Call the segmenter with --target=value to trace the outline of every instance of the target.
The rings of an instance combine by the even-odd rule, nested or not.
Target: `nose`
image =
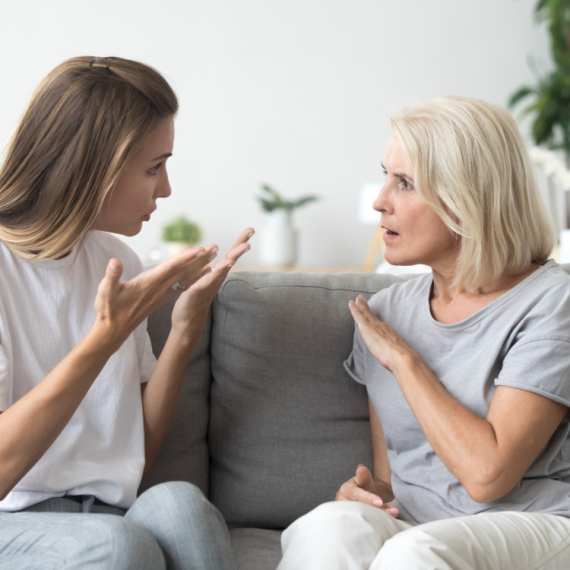
[[[384,184],[378,195],[373,203],[373,209],[381,213],[387,212],[391,209],[391,205],[389,197],[390,192],[387,184]]]
[[[156,198],[168,198],[171,194],[171,188],[168,175],[165,167],[162,171],[163,176],[157,188]]]

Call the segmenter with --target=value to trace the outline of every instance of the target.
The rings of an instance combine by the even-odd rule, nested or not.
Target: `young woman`
[[[354,478],[341,485],[336,502],[324,504],[291,525],[283,535],[284,557],[279,570],[320,569],[564,569],[570,567],[570,278],[548,257],[553,247],[552,231],[538,192],[525,146],[513,120],[504,110],[481,101],[463,98],[441,98],[407,109],[392,118],[393,135],[382,160],[387,179],[373,207],[382,214],[387,262],[396,265],[427,264],[433,273],[389,287],[367,302],[362,296],[349,306],[357,326],[353,350],[345,365],[349,374],[368,389],[375,471],[359,465]]]
[[[156,201],[171,194],[165,162],[173,153],[174,119],[178,105],[175,94],[161,75],[146,65],[119,58],[77,57],[56,67],[39,86],[15,133],[0,173],[0,567],[134,569],[181,568],[234,569],[228,533],[221,515],[193,485],[177,482],[156,486],[137,498],[137,489],[144,471],[150,469],[171,422],[188,360],[205,321],[213,297],[236,260],[248,249],[253,229],[246,229],[218,264],[208,265],[216,256],[217,246],[195,247],[145,272],[134,252],[108,232],[133,236],[157,207]],[[146,317],[162,304],[176,296],[171,331],[158,362],[154,358],[146,328]]]

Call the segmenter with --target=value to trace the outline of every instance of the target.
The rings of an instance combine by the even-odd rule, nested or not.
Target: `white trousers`
[[[394,518],[377,508],[358,502],[343,501],[323,504],[293,523],[282,535],[283,558],[278,570],[458,570],[570,570],[570,518],[546,514],[510,512],[486,513],[437,521],[414,526]]]

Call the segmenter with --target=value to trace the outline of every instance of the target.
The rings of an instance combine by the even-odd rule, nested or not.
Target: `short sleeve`
[[[560,338],[529,340],[521,343],[511,348],[503,362],[502,368],[495,382],[496,386],[507,386],[530,391],[538,394],[570,407],[570,338]]]
[[[349,356],[344,362],[344,367],[347,372],[353,379],[361,384],[366,384],[365,363],[364,361],[367,348],[366,348],[358,327],[355,325],[355,330],[352,351]]]
[[[0,344],[0,412],[4,412],[10,406],[11,394],[10,396],[11,389],[8,370],[8,361],[3,347]]]

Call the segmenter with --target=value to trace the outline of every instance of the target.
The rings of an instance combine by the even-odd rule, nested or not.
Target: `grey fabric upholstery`
[[[230,534],[232,549],[234,553],[236,564],[238,570],[274,570],[281,559],[281,531],[253,528],[238,528],[230,530]]]
[[[212,362],[211,411],[209,446],[211,461],[211,499],[224,515],[229,525],[269,528],[283,528],[319,504],[333,499],[340,484],[352,475],[357,464],[362,462],[371,466],[372,461],[366,391],[346,374],[341,364],[351,351],[354,327],[347,303],[363,291],[369,296],[398,278],[363,273],[351,275],[252,272],[238,273],[229,277],[215,301],[212,335]]]

